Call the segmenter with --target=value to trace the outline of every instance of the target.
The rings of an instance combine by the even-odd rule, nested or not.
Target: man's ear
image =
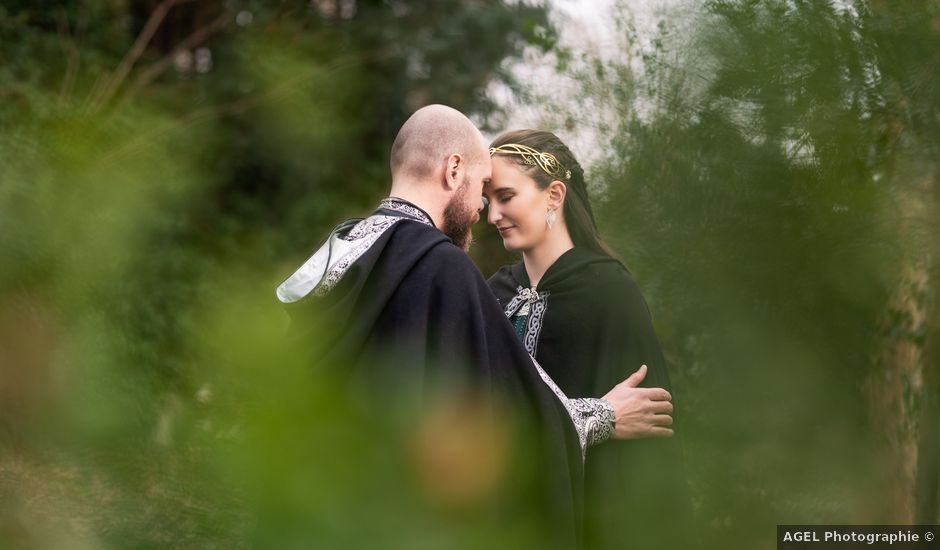
[[[548,207],[554,209],[562,209],[567,192],[567,186],[562,182],[558,180],[553,180],[546,189],[548,193]]]
[[[465,163],[464,159],[457,153],[453,153],[448,157],[446,161],[443,182],[446,189],[456,189],[464,179]]]

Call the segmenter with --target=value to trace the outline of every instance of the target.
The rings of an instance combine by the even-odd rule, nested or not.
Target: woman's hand
[[[613,438],[618,439],[635,439],[649,437],[668,437],[674,434],[671,428],[673,407],[671,401],[672,395],[663,388],[641,388],[637,387],[646,376],[648,366],[642,365],[638,370],[625,380],[617,385],[603,397],[614,407],[615,424]]]

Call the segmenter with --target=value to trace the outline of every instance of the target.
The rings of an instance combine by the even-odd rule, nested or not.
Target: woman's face
[[[488,212],[488,222],[496,227],[502,238],[505,249],[515,251],[526,251],[534,248],[543,242],[548,228],[546,218],[548,207],[548,191],[539,188],[536,182],[512,161],[496,154],[492,159],[492,179],[484,188],[484,194],[489,201]]]

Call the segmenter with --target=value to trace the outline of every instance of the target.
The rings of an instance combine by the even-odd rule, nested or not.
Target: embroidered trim
[[[615,420],[614,411],[612,405],[604,399],[586,398],[569,399],[533,357],[532,361],[543,381],[559,399],[570,416],[578,437],[581,450],[582,462],[586,457],[586,451],[588,447],[602,443],[612,436]]]
[[[540,300],[532,304],[530,313],[528,317],[527,328],[523,344],[532,356],[536,354],[540,333],[543,325],[542,318],[547,308],[547,292]]]
[[[425,212],[417,207],[403,200],[391,197],[380,201],[379,207],[392,210],[406,214],[425,224],[434,227],[433,222]]]
[[[615,422],[614,409],[606,400],[590,398],[569,399],[548,374],[534,358],[542,325],[542,318],[547,308],[549,291],[538,292],[533,289],[525,288],[520,285],[517,289],[517,293],[504,308],[505,315],[511,320],[518,315],[527,315],[527,326],[523,339],[523,343],[530,355],[540,377],[562,403],[569,415],[577,433],[582,453],[582,460],[585,460],[587,447],[602,443],[612,436]]]
[[[574,408],[585,417],[585,426],[587,446],[593,446],[601,443],[612,437],[615,424],[615,412],[612,405],[604,399],[588,398],[577,398],[570,401]]]
[[[504,312],[507,317],[510,318],[514,315],[521,305],[521,304],[524,299],[519,293],[522,291],[522,287],[520,285],[517,289],[517,295],[513,297],[505,307]]]
[[[507,305],[504,312],[510,320],[514,315],[528,315],[525,333],[523,339],[523,343],[528,352],[534,357],[538,346],[539,337],[543,324],[542,319],[547,309],[549,292],[545,291],[537,292],[531,289],[525,288],[520,285],[517,289],[517,294]]]
[[[377,241],[382,234],[396,223],[404,219],[414,220],[434,228],[433,223],[427,214],[417,207],[400,199],[391,197],[381,200],[378,208],[391,210],[406,215],[402,217],[389,215],[375,214],[358,222],[346,235],[338,237],[348,242],[361,241],[356,243],[355,247],[328,268],[327,272],[312,292],[315,296],[321,296],[329,292],[342,278],[350,266]]]
[[[400,218],[388,216],[374,215],[359,221],[345,236],[339,237],[344,240],[349,241],[357,240],[368,237],[373,234],[382,232]]]
[[[356,224],[343,239],[349,241],[363,241],[330,267],[323,279],[313,290],[314,296],[322,296],[331,290],[336,285],[346,272],[351,264],[355,262],[360,256],[368,250],[383,233],[403,218],[391,216],[373,215]]]

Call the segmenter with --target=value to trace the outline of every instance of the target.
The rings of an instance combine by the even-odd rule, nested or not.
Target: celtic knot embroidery
[[[543,317],[547,309],[549,292],[544,290],[540,292],[530,288],[523,288],[520,284],[517,288],[517,294],[507,305],[504,312],[509,319],[516,315],[527,316],[526,329],[523,339],[523,343],[529,353],[534,356],[537,349],[539,336],[543,325]]]
[[[313,291],[314,296],[321,296],[326,294],[336,285],[346,272],[351,264],[355,262],[364,252],[368,250],[383,233],[403,218],[390,216],[373,215],[357,223],[343,239],[347,241],[361,241],[354,248],[332,265],[322,280]]]
[[[405,201],[391,197],[381,200],[379,207],[403,213],[427,225],[434,226],[432,221],[425,212]]]
[[[533,363],[543,381],[551,390],[561,402],[571,419],[578,436],[583,461],[586,456],[587,447],[602,443],[612,436],[615,420],[613,407],[606,400],[591,398],[581,398],[569,399],[533,357]]]

